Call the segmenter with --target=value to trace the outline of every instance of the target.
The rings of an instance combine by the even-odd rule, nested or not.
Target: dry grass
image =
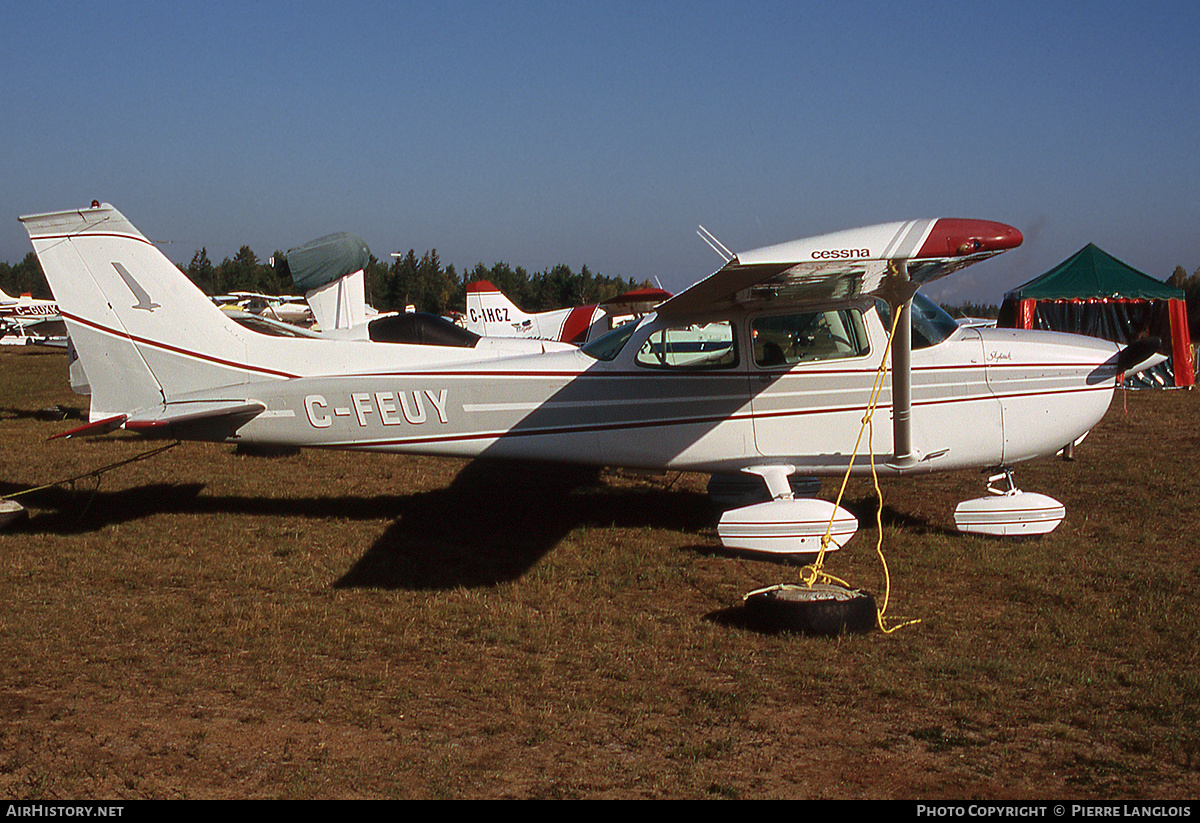
[[[1195,393],[1140,393],[1118,401],[1072,462],[1046,461],[1020,469],[1021,486],[1062,498],[1069,516],[1056,533],[1036,542],[1011,543],[958,536],[952,529],[953,504],[983,489],[974,473],[888,483],[884,533],[894,581],[892,614],[922,617],[922,624],[895,633],[829,640],[756,634],[738,624],[742,592],[793,576],[788,567],[719,555],[703,476],[655,476],[312,451],[281,458],[245,458],[227,446],[189,444],[90,481],[23,497],[33,516],[23,527],[0,533],[0,651],[7,662],[0,702],[0,794],[11,798],[432,797],[1190,798],[1200,794],[1200,567],[1194,538],[1200,501],[1193,470],[1200,411]],[[64,356],[7,349],[0,352],[0,495],[132,457],[152,444],[124,436],[65,442],[44,439],[77,423],[39,420],[36,411],[54,404],[83,405],[66,387]],[[879,575],[870,523],[833,564],[833,571],[878,592]],[[868,488],[857,483],[850,505],[868,511]]]

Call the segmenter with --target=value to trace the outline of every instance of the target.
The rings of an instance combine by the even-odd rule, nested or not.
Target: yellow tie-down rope
[[[878,534],[876,551],[882,565],[885,587],[882,605],[877,608],[877,624],[883,633],[891,633],[903,627],[921,622],[921,619],[910,619],[888,628],[883,621],[890,595],[890,575],[882,547],[883,536],[882,519],[883,498],[878,478],[873,447],[873,417],[885,380],[891,344],[903,312],[894,310],[892,326],[875,379],[852,455],[841,485],[826,531],[821,540],[817,557],[814,562],[800,569],[801,582],[809,588],[818,583],[834,583],[850,589],[849,584],[823,571],[824,556],[829,543],[837,510],[843,498],[865,431],[867,436],[873,482],[878,502],[876,517]]]
[[[167,445],[157,447],[129,458],[67,478],[60,479],[52,482],[18,491],[8,495],[6,499],[10,499],[66,484],[74,492],[76,481],[86,478],[91,478],[95,480],[95,485],[87,502],[78,516],[82,517],[86,512],[99,489],[104,474],[117,468],[152,457],[180,445],[180,441],[176,441]]]

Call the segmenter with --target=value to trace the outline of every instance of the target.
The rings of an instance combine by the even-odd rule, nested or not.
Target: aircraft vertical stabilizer
[[[557,335],[550,338],[540,326],[537,316],[524,313],[496,287],[488,281],[476,281],[466,285],[466,327],[471,331],[482,336],[519,337],[534,337],[546,339],[557,339]]]
[[[168,398],[193,391],[245,382],[246,346],[233,323],[115,208],[94,203],[92,208],[21,217],[68,328],[69,335],[86,372],[91,391],[91,420],[162,407]]]
[[[320,330],[326,332],[351,329],[366,324],[365,276],[364,271],[359,270],[306,292],[305,296]]]

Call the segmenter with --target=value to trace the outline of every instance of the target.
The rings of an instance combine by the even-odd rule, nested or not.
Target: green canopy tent
[[[1171,359],[1152,370],[1149,385],[1190,387],[1195,381],[1186,308],[1183,291],[1136,270],[1092,244],[1088,245],[1049,271],[1008,293],[1001,308],[998,325],[1002,327],[1064,331],[1099,337],[1123,344],[1145,336],[1159,337]]]

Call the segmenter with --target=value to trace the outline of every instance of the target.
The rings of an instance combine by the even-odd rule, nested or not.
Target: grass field
[[[314,451],[273,458],[242,456],[226,445],[188,444],[106,474],[22,496],[31,519],[0,533],[0,655],[5,662],[0,705],[0,794],[10,798],[1196,798],[1200,793],[1200,566],[1198,562],[1200,399],[1195,392],[1121,393],[1072,461],[1047,460],[1019,468],[1019,485],[1063,500],[1068,517],[1056,532],[1038,541],[1012,542],[958,536],[951,517],[956,502],[983,493],[982,475],[958,473],[885,483],[884,543],[892,574],[891,616],[922,619],[908,629],[832,640],[753,632],[738,619],[744,591],[796,578],[792,567],[721,555],[703,475],[660,475]],[[87,405],[69,391],[61,352],[0,349],[0,496],[131,458],[156,444],[123,435],[81,441],[45,440],[79,421],[44,419],[39,409]],[[849,503],[865,524],[829,570],[880,594],[869,486],[855,481]]]

